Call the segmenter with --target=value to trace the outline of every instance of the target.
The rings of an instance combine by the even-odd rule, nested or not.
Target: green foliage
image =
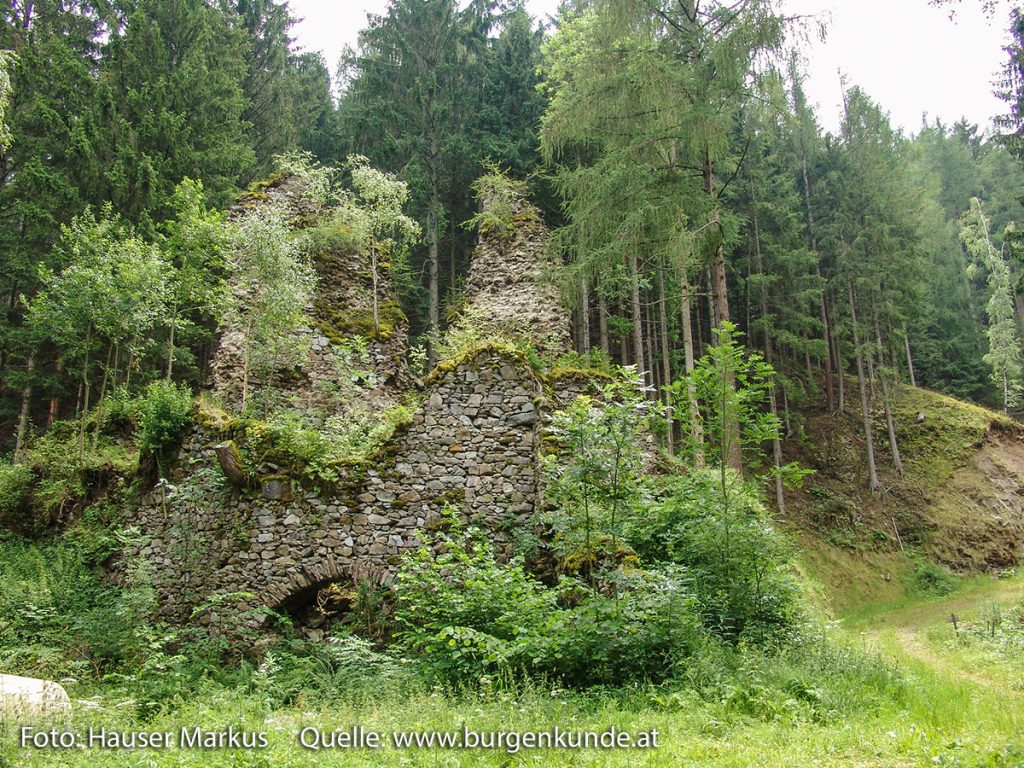
[[[961,239],[970,255],[988,270],[988,280],[991,296],[987,305],[989,350],[983,359],[992,369],[992,378],[1001,391],[1004,412],[1019,403],[1021,390],[1024,386],[1024,366],[1009,267],[1003,255],[996,251],[989,238],[989,225],[978,199],[972,197],[970,210],[962,216]]]
[[[946,568],[920,555],[920,557],[915,558],[912,584],[910,586],[918,593],[938,595],[947,595],[956,590],[958,578]]]
[[[12,51],[0,51],[0,150],[6,151],[10,146],[13,137],[10,131],[8,115],[12,88],[11,73],[13,66],[17,61],[17,55]]]
[[[34,440],[28,450],[28,462],[40,478],[33,495],[33,506],[47,518],[54,519],[69,512],[93,493],[101,494],[116,492],[125,479],[134,475],[138,466],[138,452],[135,446],[121,438],[103,432],[103,421],[94,418],[103,414],[103,409],[98,409],[85,419],[56,422],[47,433]]]
[[[230,418],[205,419],[208,425],[236,441],[244,462],[251,473],[267,461],[276,464],[294,476],[316,482],[333,483],[343,478],[348,470],[363,467],[376,457],[396,432],[409,424],[417,403],[411,402],[372,414],[367,410],[359,411],[359,418],[352,413],[328,418],[324,424],[316,428],[309,426],[302,414],[284,410],[272,414],[268,419]]]
[[[404,562],[395,583],[397,638],[404,648],[423,659],[431,673],[454,682],[476,682],[487,676],[515,671],[579,686],[618,684],[670,675],[674,664],[701,640],[685,574],[675,569],[622,577],[616,597],[605,596],[575,579],[564,579],[555,587],[547,587],[528,574],[519,558],[499,563],[492,544],[476,530],[463,531],[453,513],[448,515],[449,532],[439,534],[440,551],[426,546]]]
[[[134,612],[139,606],[131,596],[105,582],[98,568],[117,550],[117,540],[105,529],[82,525],[57,542],[38,546],[15,538],[0,541],[0,666],[7,673],[21,674],[27,669],[38,675],[50,678],[107,672],[122,664],[135,665],[143,663],[147,650],[137,633],[145,617]]]
[[[718,470],[707,469],[651,480],[645,489],[648,500],[643,512],[629,519],[627,537],[644,562],[669,561],[685,567],[692,580],[702,619],[708,630],[732,642],[748,641],[761,644],[797,627],[803,619],[801,596],[791,562],[791,551],[781,536],[773,530],[755,487],[730,471],[724,495]]]
[[[226,322],[241,333],[243,347],[242,406],[244,410],[248,398],[250,372],[270,381],[278,369],[300,361],[308,352],[309,340],[297,332],[305,321],[305,311],[316,285],[316,275],[308,261],[300,252],[299,244],[291,236],[286,213],[281,205],[268,203],[248,210],[239,221],[233,237],[234,258],[233,271],[237,286],[226,314]],[[318,187],[312,184],[310,188],[319,195]]]
[[[507,173],[494,163],[484,163],[486,173],[473,182],[472,189],[480,210],[461,225],[468,229],[476,229],[482,235],[506,239],[513,235],[519,221],[517,217],[530,217],[530,212],[524,209],[524,202],[529,192],[525,182],[510,178]]]
[[[525,324],[512,321],[502,324],[496,324],[475,308],[469,308],[461,313],[458,319],[434,345],[435,354],[441,362],[432,374],[441,373],[455,366],[484,349],[503,349],[512,356],[528,361],[535,370],[540,370],[544,366]]]
[[[158,381],[150,384],[139,401],[138,408],[139,429],[137,439],[139,450],[144,453],[155,453],[160,457],[166,451],[176,447],[191,422],[192,404],[192,392],[184,385],[163,381]]]
[[[611,540],[610,554],[613,560],[622,557],[618,544],[627,517],[638,512],[641,506],[642,436],[651,416],[651,403],[644,398],[637,382],[624,378],[604,385],[599,399],[581,395],[565,410],[554,413],[548,430],[553,449],[542,458],[547,490],[554,509],[542,518],[553,529],[555,549],[565,565],[569,559],[573,565],[572,572],[587,576],[592,582],[601,563],[600,543],[606,538]]]
[[[34,478],[30,467],[23,464],[14,464],[6,461],[0,463],[0,519],[9,525],[25,511],[31,496]]]
[[[330,636],[325,642],[312,643],[299,641],[282,642],[269,649],[261,662],[252,682],[255,692],[275,707],[290,704],[307,705],[314,702],[334,703],[343,698],[374,700],[392,691],[400,691],[407,697],[419,687],[411,669],[392,656],[375,650],[369,640],[353,635]]]
[[[705,355],[697,361],[692,376],[678,379],[668,389],[680,413],[689,414],[688,399],[690,391],[695,394],[700,404],[699,412],[706,441],[699,445],[687,444],[687,455],[692,459],[699,450],[709,463],[721,466],[726,464],[732,451],[746,450],[747,463],[753,470],[763,469],[764,456],[763,445],[778,436],[782,422],[767,409],[768,392],[773,385],[774,370],[759,353],[747,351],[740,342],[742,335],[732,323],[724,323],[721,327],[713,330],[717,342],[708,347]],[[728,427],[734,424],[740,426],[738,435]]]

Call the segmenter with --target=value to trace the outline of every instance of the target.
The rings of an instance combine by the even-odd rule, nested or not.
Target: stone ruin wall
[[[243,591],[255,594],[254,602],[276,607],[298,591],[330,581],[366,578],[380,584],[391,583],[402,555],[421,546],[421,531],[436,525],[446,504],[456,506],[463,518],[477,521],[494,532],[516,527],[533,514],[540,492],[536,451],[544,388],[530,367],[521,360],[484,351],[441,375],[407,429],[386,448],[387,459],[361,477],[345,479],[330,489],[310,489],[293,480],[280,487],[240,491],[221,483],[213,450],[216,438],[198,427],[182,446],[189,467],[183,481],[169,493],[159,486],[143,499],[135,522],[150,540],[137,551],[153,564],[165,617],[184,621],[198,602],[212,594]]]
[[[525,336],[546,352],[556,354],[567,352],[571,348],[569,314],[562,301],[559,290],[551,278],[556,267],[548,251],[549,233],[536,208],[524,199],[513,202],[515,228],[508,236],[495,235],[481,236],[473,254],[466,286],[466,315],[474,321],[480,321],[499,333]]]
[[[372,323],[374,284],[369,256],[356,250],[315,254],[312,261],[318,279],[317,294],[311,306],[306,308],[312,324],[296,330],[296,335],[309,345],[309,353],[301,364],[276,371],[272,387],[276,394],[296,407],[336,412],[341,405],[335,391],[352,388],[346,370],[354,368],[371,372],[373,383],[358,393],[358,399],[374,411],[398,405],[402,394],[414,385],[408,366],[407,320],[393,299],[394,292],[386,269],[379,269],[376,288],[380,329],[375,332]],[[239,328],[225,325],[218,329],[218,344],[211,363],[213,391],[228,407],[237,408],[241,401],[243,357],[243,336]],[[303,202],[301,187],[294,178],[284,178],[269,185],[259,197],[241,201],[232,211],[231,218],[236,219],[246,211],[263,205],[280,204],[297,221],[308,221],[317,217]],[[365,355],[361,358],[351,355],[336,344],[357,332],[365,341]],[[265,384],[250,374],[250,392],[256,394]],[[244,307],[245,299],[235,287],[236,297]]]
[[[435,527],[446,504],[457,508],[462,518],[485,525],[500,544],[534,515],[544,498],[537,451],[539,435],[550,412],[593,384],[577,380],[544,383],[521,355],[497,347],[481,349],[467,359],[443,364],[428,380],[410,424],[384,447],[380,463],[329,488],[310,488],[278,475],[250,491],[226,484],[213,449],[219,438],[198,426],[184,442],[172,488],[157,486],[141,500],[134,522],[146,539],[135,553],[152,562],[164,616],[174,621],[187,621],[193,609],[212,595],[236,592],[252,593],[243,605],[278,607],[296,595],[334,581],[353,581],[363,578],[385,585],[393,579],[402,555],[420,547],[424,530]],[[544,281],[547,233],[538,215],[529,215],[511,239],[481,237],[471,268],[468,303],[482,317],[507,330],[510,321],[551,352],[569,349],[568,314],[562,309],[556,288]],[[328,323],[336,314],[368,311],[368,266],[352,258],[335,258],[322,276],[317,304],[318,322]],[[406,365],[406,326],[398,321],[386,338],[371,340],[368,349],[376,373],[374,386],[362,394],[367,401],[385,408],[414,386]],[[312,328],[313,343],[309,362],[282,380],[297,397],[313,398],[311,385],[334,374],[332,338]],[[218,390],[229,402],[238,376],[238,360],[231,343],[231,329],[225,329],[216,365]],[[203,613],[202,622],[217,621],[216,607]],[[381,300],[389,299],[390,287],[383,282]]]

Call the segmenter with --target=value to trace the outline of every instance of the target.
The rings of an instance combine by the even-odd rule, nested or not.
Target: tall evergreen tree
[[[972,198],[970,208],[961,219],[961,237],[969,253],[986,268],[991,295],[987,306],[989,350],[983,359],[992,368],[992,378],[1000,389],[1003,409],[1006,413],[1019,402],[1023,372],[1021,343],[1014,312],[1010,271],[1005,257],[993,246],[989,232],[989,224],[978,198]]]

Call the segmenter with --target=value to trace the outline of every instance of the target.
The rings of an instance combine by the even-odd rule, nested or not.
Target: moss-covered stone
[[[331,306],[326,301],[319,301],[314,305],[316,326],[333,344],[342,344],[356,335],[365,339],[387,341],[393,337],[397,328],[406,326],[408,321],[398,302],[389,300],[379,303],[377,323],[375,325],[372,309],[362,310],[340,310]]]
[[[479,345],[463,351],[453,357],[439,362],[425,379],[425,385],[430,386],[436,384],[444,379],[451,372],[463,366],[478,368],[493,361],[493,357],[521,368],[526,368],[534,372],[528,356],[522,349],[500,341],[488,341]]]

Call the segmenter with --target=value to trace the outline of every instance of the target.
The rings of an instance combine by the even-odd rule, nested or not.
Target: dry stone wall
[[[407,364],[408,349],[407,320],[396,303],[387,268],[381,264],[374,281],[369,255],[354,249],[338,247],[313,255],[312,262],[318,278],[317,295],[307,310],[310,325],[295,329],[295,335],[309,351],[300,364],[283,367],[273,373],[273,381],[263,382],[250,372],[250,388],[255,394],[270,384],[277,400],[293,407],[339,414],[348,402],[358,402],[375,410],[394,406],[413,383]],[[244,336],[239,328],[224,324],[218,331],[218,345],[211,364],[213,389],[229,407],[237,407],[241,403]],[[231,215],[236,218],[255,206],[281,205],[295,221],[308,224],[320,217],[304,201],[302,184],[293,177],[286,177],[269,184],[264,191],[239,203]],[[235,286],[236,300],[244,307],[246,299]],[[374,292],[376,296],[378,324],[373,323]]]
[[[197,606],[204,606],[201,621],[219,623],[218,610],[210,596],[236,593],[229,611],[236,616],[240,605],[278,607],[331,582],[363,579],[387,585],[395,576],[403,555],[420,547],[448,505],[488,530],[499,545],[507,544],[516,528],[526,525],[544,501],[537,440],[552,409],[564,406],[577,392],[598,390],[578,375],[551,379],[546,387],[522,354],[496,343],[445,362],[429,376],[411,422],[380,451],[376,463],[353,471],[334,486],[310,488],[287,476],[265,476],[260,488],[240,489],[226,482],[215,449],[221,437],[198,426],[185,441],[171,486],[160,484],[143,498],[134,521],[144,536],[134,553],[152,562],[164,616],[175,621],[187,621]],[[346,361],[338,358],[356,336],[367,338],[363,362],[372,371],[372,381],[348,396],[363,408],[332,413],[351,419],[395,404],[403,394],[419,386],[408,373],[405,321],[384,278],[376,284],[381,327],[367,329],[374,289],[368,258],[341,252],[317,259],[320,281],[311,327],[300,331],[311,339],[310,359],[295,370],[279,372],[273,387],[299,403],[326,410],[331,406],[318,391],[346,386]],[[536,210],[523,200],[516,203],[515,230],[507,237],[481,235],[469,274],[466,322],[481,322],[504,335],[524,335],[546,351],[558,353],[569,349],[568,317],[549,274],[547,232]],[[214,366],[216,388],[230,407],[239,386],[240,362],[236,331],[225,327]],[[302,195],[286,183],[268,188],[267,198],[293,204]]]
[[[556,354],[570,350],[569,314],[553,280],[553,272],[557,267],[548,253],[549,233],[540,216],[539,211],[526,200],[517,200],[512,203],[514,212],[512,232],[508,236],[496,235],[481,236],[474,251],[467,282],[466,314],[471,321],[483,323],[500,332],[526,336],[544,350]]]
[[[213,450],[216,437],[197,427],[183,447],[184,476],[170,488],[158,486],[143,499],[136,522],[147,536],[137,552],[153,564],[165,617],[182,622],[194,608],[211,595],[238,592],[253,593],[248,603],[275,607],[300,591],[329,581],[367,578],[385,585],[393,578],[402,555],[422,545],[421,532],[437,524],[445,505],[454,505],[465,520],[476,520],[498,534],[523,524],[538,504],[539,480],[535,446],[544,406],[542,385],[528,364],[514,355],[486,349],[438,374],[407,430],[386,447],[379,464],[326,490],[305,488],[294,481],[274,479],[275,487],[241,491],[224,486]]]

